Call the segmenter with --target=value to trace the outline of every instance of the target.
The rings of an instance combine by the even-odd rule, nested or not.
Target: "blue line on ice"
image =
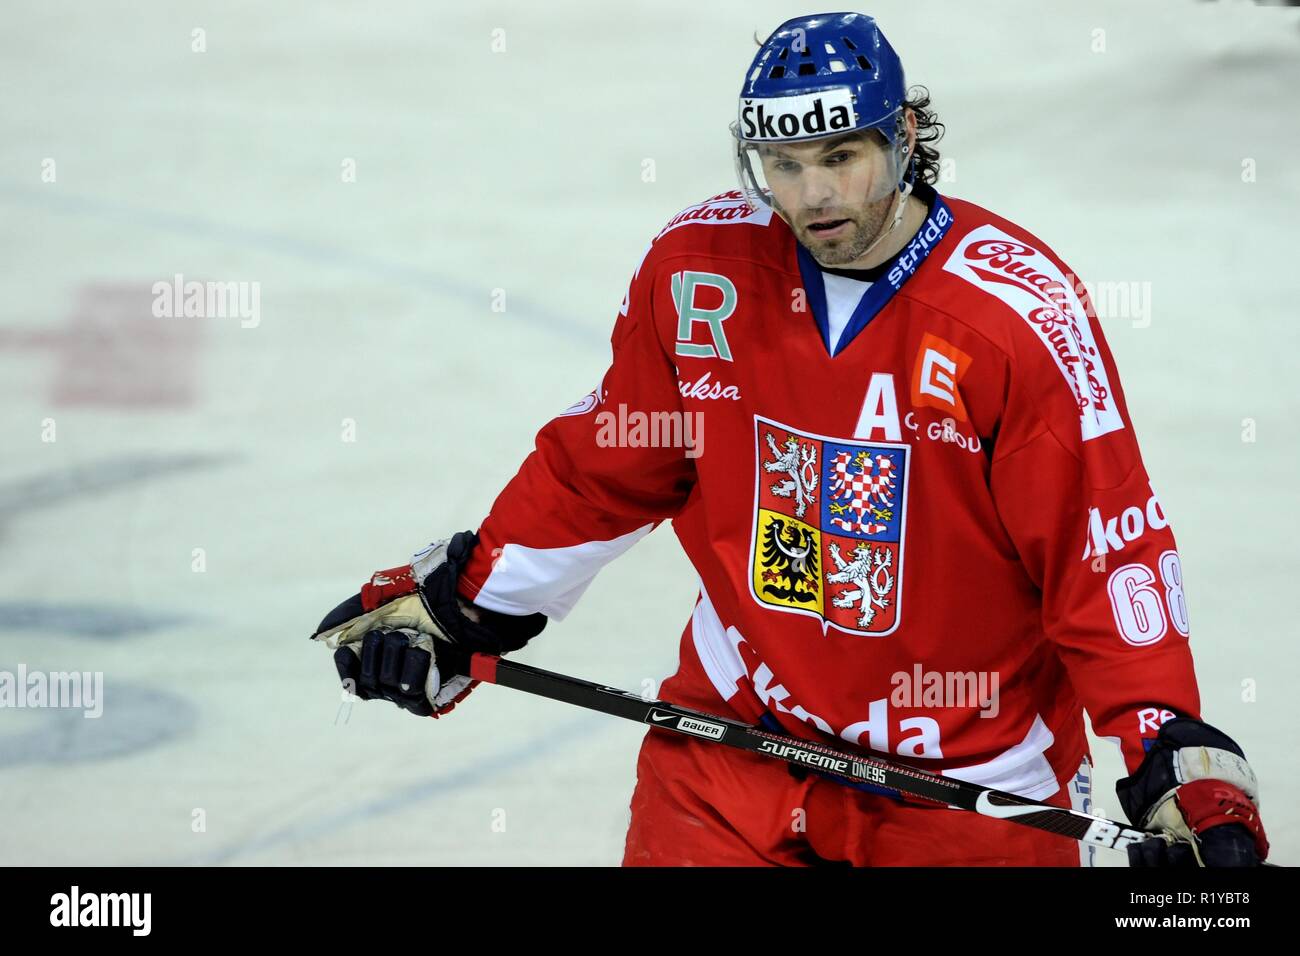
[[[66,634],[78,637],[113,639],[132,637],[187,625],[197,620],[192,616],[168,612],[156,612],[124,604],[39,601],[0,601],[0,631],[34,631],[49,634]]]
[[[200,217],[168,213],[90,197],[0,183],[0,197],[13,201],[44,206],[55,211],[180,234],[189,237],[201,237],[247,248],[253,248],[321,265],[331,265],[374,276],[431,294],[462,298],[481,308],[485,291],[482,287],[462,282],[454,278],[379,258],[264,230],[249,229]],[[586,326],[561,312],[555,312],[524,300],[511,293],[511,311],[532,316],[552,332],[599,349],[604,349],[608,340],[608,329]]]

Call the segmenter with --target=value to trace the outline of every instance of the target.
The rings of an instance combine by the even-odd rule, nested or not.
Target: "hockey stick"
[[[470,657],[468,673],[474,679],[662,728],[815,769],[851,780],[889,788],[916,797],[1060,835],[1090,845],[1120,850],[1158,835],[1072,809],[1053,806],[1021,796],[913,768],[896,765],[865,754],[841,752],[812,741],[771,733],[749,724],[700,712],[660,700],[646,701],[639,695],[477,652]]]

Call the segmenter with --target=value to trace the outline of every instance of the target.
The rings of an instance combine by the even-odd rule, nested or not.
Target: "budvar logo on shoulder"
[[[744,221],[751,221],[757,225],[766,225],[771,215],[771,209],[755,210],[748,204],[739,190],[733,190],[711,197],[703,202],[686,208],[672,218],[664,227],[656,237],[656,241],[670,231],[681,226],[694,223],[701,223],[711,225],[724,225]]]
[[[774,140],[822,136],[854,128],[852,99],[850,92],[845,86],[834,89],[792,96],[759,99],[755,98],[742,98],[738,126],[745,140]]]
[[[1042,252],[1018,240],[992,225],[983,225],[966,234],[942,268],[1003,301],[1021,316],[1051,355],[1066,383],[1073,391],[1081,420],[1082,438],[1086,441],[1125,427],[1110,386],[1104,362],[1089,323],[1087,309],[1057,263]]]

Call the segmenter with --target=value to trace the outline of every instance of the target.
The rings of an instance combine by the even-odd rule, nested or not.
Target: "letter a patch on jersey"
[[[756,473],[755,518],[751,547],[750,587],[755,601],[771,609],[820,618],[824,634],[831,627],[851,634],[881,636],[894,632],[900,620],[909,447],[905,445],[834,438],[800,431],[756,415]]]

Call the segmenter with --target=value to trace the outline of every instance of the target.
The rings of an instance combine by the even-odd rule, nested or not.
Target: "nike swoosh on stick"
[[[983,792],[978,795],[976,803],[976,810],[983,815],[999,818],[1007,818],[1025,815],[1042,811],[1044,808],[1040,806],[1027,806],[992,803],[988,792]]]

